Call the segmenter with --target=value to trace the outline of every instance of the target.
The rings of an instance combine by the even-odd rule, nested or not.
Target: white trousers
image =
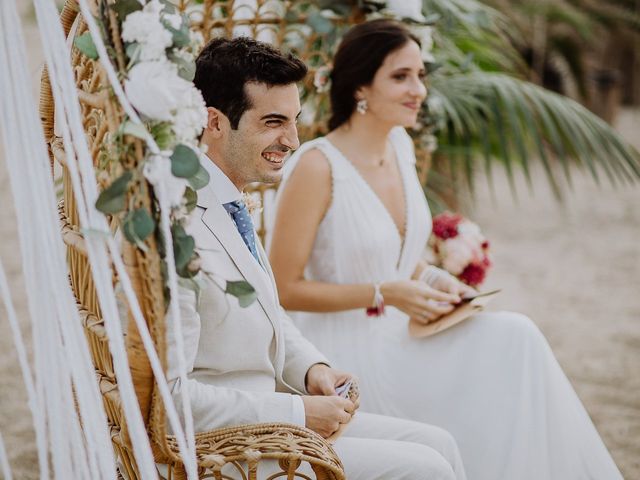
[[[464,480],[466,477],[461,457],[453,436],[441,428],[422,423],[385,416],[358,412],[353,418],[344,435],[337,440],[334,446],[343,463],[348,480]]]
[[[347,480],[466,480],[464,469],[456,442],[450,434],[441,428],[417,422],[361,412],[357,412],[342,436],[335,442],[334,447],[345,468]],[[279,470],[272,462],[264,461],[259,463],[258,478],[263,480]],[[234,467],[227,465],[222,472],[232,478],[240,478]],[[311,478],[315,478],[308,464],[304,464],[298,470]]]

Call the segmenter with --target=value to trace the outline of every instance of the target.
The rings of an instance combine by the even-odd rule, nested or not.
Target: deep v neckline
[[[397,268],[399,266],[403,257],[409,226],[409,205],[407,191],[407,181],[405,177],[405,173],[400,163],[400,159],[398,149],[392,139],[390,139],[391,145],[394,153],[396,165],[401,179],[401,186],[404,204],[404,236],[401,232],[389,209],[360,171],[338,147],[325,136],[324,139],[337,153],[354,172],[356,176],[364,185],[365,189],[369,191],[371,195],[380,206],[391,224],[400,241],[400,253],[398,259]]]

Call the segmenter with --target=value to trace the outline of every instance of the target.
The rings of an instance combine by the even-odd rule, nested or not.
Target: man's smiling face
[[[281,179],[284,162],[289,152],[299,147],[296,120],[300,112],[299,92],[296,84],[270,87],[263,83],[251,83],[245,84],[245,91],[251,103],[249,108],[243,113],[236,130],[228,128],[226,137],[222,143],[222,168],[236,186],[241,188],[251,182],[274,183]]]

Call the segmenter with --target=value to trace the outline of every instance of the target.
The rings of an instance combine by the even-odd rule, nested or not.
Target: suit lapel
[[[232,219],[208,187],[198,192],[199,199],[198,204],[206,209],[202,217],[202,221],[221,244],[231,259],[247,281],[253,286],[257,294],[257,299],[273,326],[277,339],[280,334],[279,322],[277,320],[278,311],[274,287],[268,274],[254,258],[241,237]],[[261,255],[261,260],[266,261],[265,257]],[[203,190],[208,191],[205,195]],[[264,265],[268,268],[268,264]]]

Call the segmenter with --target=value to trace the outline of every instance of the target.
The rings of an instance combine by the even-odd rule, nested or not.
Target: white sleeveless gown
[[[442,333],[423,339],[410,338],[407,329],[408,316],[393,307],[387,307],[384,317],[367,317],[363,309],[331,313],[289,312],[305,336],[330,358],[335,367],[354,373],[361,379],[361,410],[420,421],[445,428],[457,439],[469,480],[613,480],[622,478],[586,412],[539,330],[525,315],[508,312],[482,313]],[[415,158],[412,141],[403,129],[395,128],[390,135],[400,167],[406,199],[406,234],[403,242],[389,212],[353,165],[324,137],[303,145],[286,164],[283,182],[291,175],[301,154],[314,148],[321,150],[330,163],[333,187],[331,204],[319,228],[306,273],[307,279],[340,284],[381,282],[410,278],[423,251],[431,230],[431,215],[415,171]]]

